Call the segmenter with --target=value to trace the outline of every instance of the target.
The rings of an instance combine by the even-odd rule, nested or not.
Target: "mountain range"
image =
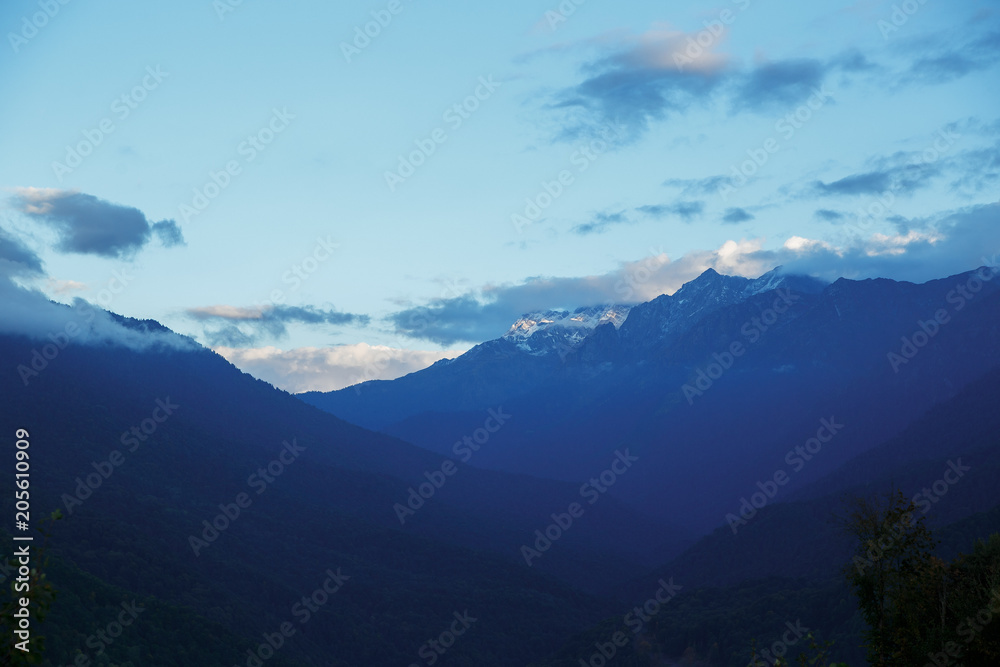
[[[630,308],[623,322],[593,322],[586,336],[560,319],[527,316],[506,336],[477,345],[464,355],[392,381],[372,381],[334,392],[300,394],[303,400],[354,423],[385,432],[444,455],[453,455],[455,436],[475,428],[489,409],[499,406],[516,417],[475,454],[475,466],[569,481],[585,480],[600,470],[609,453],[627,445],[642,462],[613,493],[638,511],[700,534],[715,529],[757,482],[790,465],[785,455],[814,437],[826,419],[842,424],[833,441],[795,471],[783,494],[819,478],[893,436],[937,402],[945,401],[1000,361],[1000,297],[991,269],[983,268],[984,282],[975,271],[919,285],[888,280],[839,280],[831,284],[774,271],[755,280],[721,275],[711,269],[673,293]],[[525,341],[544,336],[527,350]],[[604,306],[589,312],[610,312],[614,307]]]
[[[727,665],[746,664],[747,647],[799,618],[859,665],[858,637],[863,626],[840,572],[851,547],[834,519],[847,497],[901,489],[921,501],[947,555],[968,549],[975,538],[1000,529],[1000,446],[996,398],[1000,393],[1000,296],[990,268],[917,285],[889,280],[823,282],[775,271],[755,280],[707,272],[672,294],[629,307],[611,304],[525,314],[506,333],[459,356],[393,381],[373,381],[331,393],[293,396],[242,372],[215,354],[153,322],[114,317],[121,326],[157,341],[141,348],[67,341],[27,383],[18,371],[52,340],[2,334],[3,433],[31,432],[33,504],[40,516],[59,508],[66,517],[51,526],[48,569],[60,597],[43,629],[54,665],[87,659],[109,664],[254,664],[286,621],[294,630],[265,662],[276,665],[578,665],[615,631],[632,607],[669,590],[669,600],[611,665],[667,664],[685,654]],[[97,648],[94,638],[131,600],[149,610],[115,643]],[[468,632],[443,654],[429,644],[462,618]],[[961,472],[944,493],[934,484]]]

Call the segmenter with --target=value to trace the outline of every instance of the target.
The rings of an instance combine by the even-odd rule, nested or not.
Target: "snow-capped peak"
[[[592,330],[606,322],[611,322],[617,329],[624,322],[630,309],[628,306],[598,306],[586,308],[580,308],[575,311],[552,310],[525,314],[515,322],[504,336],[506,338],[527,339],[538,332],[554,328],[562,328],[580,330]]]
[[[514,341],[520,349],[535,355],[545,354],[554,349],[564,350],[576,346],[597,327],[609,321],[618,329],[625,320],[630,310],[629,306],[607,305],[584,307],[574,311],[556,310],[542,311],[525,314],[513,324],[503,338]]]

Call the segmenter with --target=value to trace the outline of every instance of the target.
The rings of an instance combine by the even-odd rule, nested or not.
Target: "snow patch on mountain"
[[[522,350],[534,355],[543,355],[554,350],[572,349],[586,338],[600,325],[610,322],[617,329],[623,324],[630,310],[630,306],[608,305],[578,308],[574,311],[556,310],[541,311],[525,314],[513,324],[503,338],[512,341]]]

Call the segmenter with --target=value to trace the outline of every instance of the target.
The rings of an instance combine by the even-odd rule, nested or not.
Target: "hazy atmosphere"
[[[0,665],[311,667],[422,665],[567,667],[998,666],[1000,661],[1000,212],[1000,4],[985,0],[693,1],[512,0],[506,3],[348,2],[6,0],[0,11],[0,354],[3,503],[0,615]]]

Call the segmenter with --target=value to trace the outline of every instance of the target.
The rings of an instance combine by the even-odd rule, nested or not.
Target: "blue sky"
[[[0,223],[8,261],[31,256],[14,279],[18,287],[67,303],[79,297],[132,317],[152,318],[219,350],[238,365],[290,390],[340,387],[367,376],[395,376],[502,334],[522,311],[646,300],[673,290],[708,268],[753,277],[779,265],[825,278],[881,276],[920,281],[975,268],[998,251],[1000,7],[985,1],[767,3],[751,0],[689,3],[515,0],[500,4],[394,2],[294,3],[185,1],[137,9],[132,2],[9,1],[0,8],[0,81],[8,97],[0,109]]]

